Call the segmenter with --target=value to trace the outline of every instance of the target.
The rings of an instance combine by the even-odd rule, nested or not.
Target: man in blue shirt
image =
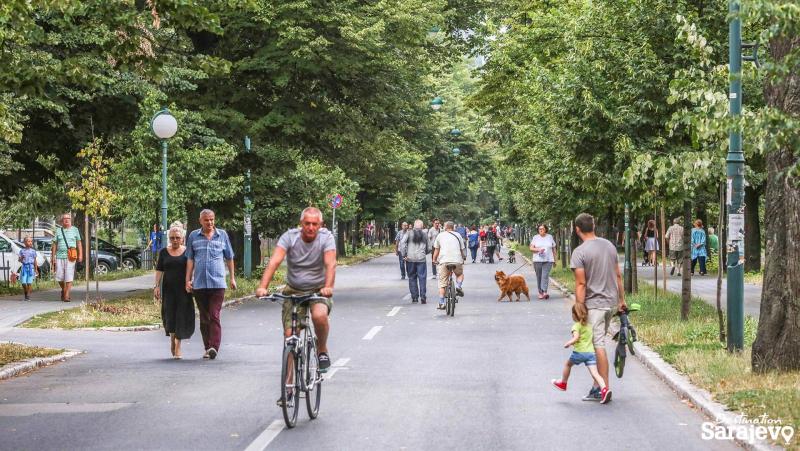
[[[215,215],[213,211],[206,209],[200,212],[200,223],[203,228],[192,231],[186,240],[186,249],[185,254],[187,258],[186,281],[186,290],[194,295],[200,315],[200,330],[203,338],[205,350],[204,358],[214,359],[218,352],[221,340],[221,332],[220,313],[224,299],[226,286],[225,275],[226,265],[230,279],[230,287],[235,290],[236,285],[232,247],[227,233],[223,230],[215,227]]]

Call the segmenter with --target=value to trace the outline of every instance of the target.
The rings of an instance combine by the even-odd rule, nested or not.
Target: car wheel
[[[105,262],[98,262],[94,272],[97,275],[103,275],[108,273],[111,269],[109,264]]]
[[[138,268],[138,266],[136,260],[132,258],[125,258],[122,262],[122,270],[128,271],[129,270],[134,270]]]

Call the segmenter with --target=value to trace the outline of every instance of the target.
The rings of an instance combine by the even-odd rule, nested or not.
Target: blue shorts
[[[577,352],[573,351],[570,356],[569,361],[575,365],[585,364],[587,366],[596,366],[597,364],[596,356],[595,352]]]
[[[34,266],[31,264],[23,264],[21,268],[20,275],[20,283],[24,285],[28,285],[32,284],[36,276],[35,273]]]

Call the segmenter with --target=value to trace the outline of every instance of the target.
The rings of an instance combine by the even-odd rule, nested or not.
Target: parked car
[[[93,268],[94,274],[105,274],[111,271],[119,270],[120,266],[119,259],[119,254],[110,252],[101,243],[97,255],[97,266],[94,267],[95,254],[94,241],[91,242],[90,263],[90,268]],[[51,253],[53,237],[39,237],[34,240],[36,248],[49,256]],[[83,263],[76,264],[76,272],[81,272],[83,269]]]
[[[21,264],[19,261],[19,252],[24,246],[17,241],[9,238],[0,232],[0,281],[8,281],[11,272],[19,272]],[[37,263],[40,268],[40,273],[44,278],[49,272],[49,266],[47,266],[47,260],[44,254],[37,249]]]
[[[122,255],[121,269],[126,270],[131,270],[141,268],[142,263],[141,250],[134,248],[121,248],[102,239],[97,239],[100,250],[112,253],[118,256]],[[92,248],[94,248],[94,237],[92,239]]]

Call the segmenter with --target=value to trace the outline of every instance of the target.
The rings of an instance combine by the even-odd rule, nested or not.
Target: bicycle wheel
[[[622,378],[624,371],[626,356],[626,346],[622,343],[618,343],[615,353],[614,363],[615,373],[618,378]]]
[[[321,388],[322,378],[318,370],[318,361],[316,345],[316,338],[311,339],[310,334],[306,330],[306,354],[304,367],[304,371],[306,391],[306,405],[308,414],[311,419],[317,418],[319,412],[319,408],[321,400]]]
[[[299,377],[298,364],[293,346],[285,346],[283,354],[281,380],[281,390],[282,410],[285,422],[288,428],[293,428],[297,421],[299,409],[299,392],[296,388],[299,384]],[[291,383],[287,382],[291,376]],[[290,362],[292,367],[290,372]]]
[[[638,340],[637,335],[635,330],[632,326],[630,327],[629,328],[629,335],[630,335],[627,341],[628,347],[628,349],[631,354],[631,355],[635,355],[634,342]]]

